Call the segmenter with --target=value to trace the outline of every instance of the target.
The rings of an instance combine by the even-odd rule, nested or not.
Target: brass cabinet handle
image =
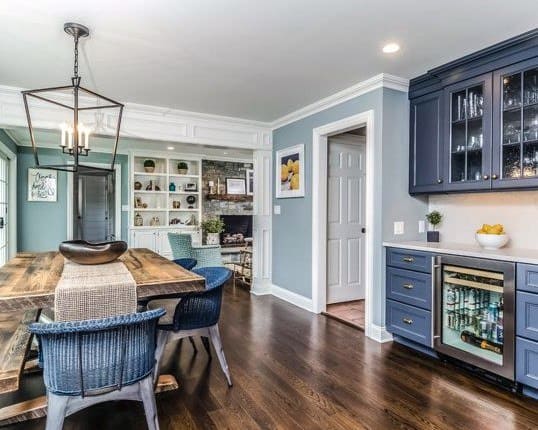
[[[413,324],[413,320],[409,318],[403,318],[402,322],[403,321],[405,323],[411,325],[409,324]]]
[[[496,180],[497,178],[498,180],[498,175],[497,174],[493,174],[492,177],[492,179]]]
[[[403,288],[408,289],[410,290],[414,288],[414,285],[412,284],[405,283],[407,284],[403,284]]]
[[[414,262],[414,258],[412,257],[404,257],[403,260],[405,262],[411,263]]]
[[[490,179],[489,178],[489,175],[483,175],[483,179],[486,180]]]

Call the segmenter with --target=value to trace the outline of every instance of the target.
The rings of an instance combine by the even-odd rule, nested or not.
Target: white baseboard
[[[251,293],[257,296],[268,295],[270,295],[272,290],[272,285],[270,281],[265,279],[261,280],[255,278],[253,281],[252,286],[250,290]]]
[[[380,343],[384,343],[392,341],[393,339],[392,334],[387,331],[385,326],[379,326],[372,323],[369,330],[368,331],[368,337]]]
[[[281,299],[296,306],[306,310],[310,312],[314,312],[312,299],[303,296],[285,289],[273,284],[271,288],[271,293],[272,295]]]

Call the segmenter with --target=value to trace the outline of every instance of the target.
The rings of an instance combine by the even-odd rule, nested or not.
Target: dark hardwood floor
[[[324,316],[311,314],[270,296],[251,298],[245,290],[226,287],[220,330],[235,386],[229,390],[216,358],[209,362],[200,341],[196,356],[189,342],[169,345],[165,369],[177,375],[181,386],[178,391],[159,394],[157,400],[161,429],[334,429],[478,429],[483,430],[536,429],[538,421],[538,402],[517,396],[473,377],[462,370],[414,352],[396,343],[379,344],[364,337],[364,333]],[[131,401],[101,404],[73,415],[66,420],[64,429],[123,429],[134,430],[146,428],[142,406]],[[9,427],[13,429],[45,429],[45,420],[41,419]],[[42,394],[38,380],[29,378],[24,393]]]

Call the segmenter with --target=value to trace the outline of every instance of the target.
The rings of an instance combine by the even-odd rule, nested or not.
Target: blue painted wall
[[[312,245],[312,136],[314,128],[369,110],[374,110],[374,148],[367,148],[374,151],[375,178],[374,183],[374,207],[376,215],[382,220],[375,228],[370,230],[374,240],[374,271],[373,275],[374,293],[374,324],[384,325],[384,303],[385,299],[384,276],[384,253],[382,245],[383,240],[393,239],[392,226],[394,221],[404,221],[406,225],[406,234],[397,238],[401,240],[418,239],[418,220],[422,219],[427,210],[426,202],[409,196],[407,192],[408,176],[408,102],[406,93],[384,88],[380,88],[282,127],[273,132],[273,151],[301,143],[305,144],[305,198],[277,199],[273,188],[273,204],[281,206],[281,215],[272,215],[273,238],[272,257],[272,282],[276,285],[308,298],[312,298]]]
[[[1,142],[7,146],[12,152],[16,154],[17,152],[17,146],[15,142],[7,135],[5,131],[0,129],[0,142]]]
[[[17,219],[18,223],[17,242],[18,251],[41,251],[56,250],[61,241],[66,240],[67,228],[67,172],[58,172],[58,198],[56,203],[40,202],[29,202],[27,198],[27,172],[29,168],[34,166],[33,154],[30,147],[18,147],[17,156]],[[128,204],[128,156],[119,154],[116,161],[121,165],[121,181],[122,205]],[[60,150],[44,148],[39,150],[40,158],[40,164],[57,164],[66,163],[69,158],[61,154]],[[91,153],[86,162],[97,163],[103,163],[110,162],[110,154]],[[122,222],[121,238],[127,241],[128,212],[121,212]]]

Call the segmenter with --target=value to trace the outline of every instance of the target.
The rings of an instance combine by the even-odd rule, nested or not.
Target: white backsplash
[[[429,210],[439,210],[443,215],[443,220],[439,229],[441,233],[441,241],[450,242],[475,244],[474,235],[476,231],[483,224],[503,224],[511,239],[506,247],[515,248],[534,249],[538,248],[538,191],[520,191],[518,192],[486,193],[475,193],[451,195],[434,195],[429,197]]]

